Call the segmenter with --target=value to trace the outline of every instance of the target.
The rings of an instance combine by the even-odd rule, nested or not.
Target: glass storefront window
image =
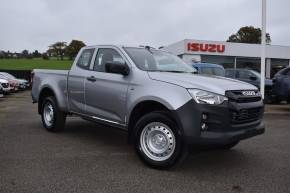
[[[261,61],[260,58],[255,58],[237,57],[236,60],[236,68],[250,69],[254,70],[258,72],[260,72]]]
[[[234,68],[234,62],[235,58],[231,56],[224,56],[208,55],[201,55],[201,62],[206,63],[211,63],[218,64],[222,65],[225,69],[228,68]]]
[[[289,66],[289,60],[287,59],[271,59],[271,78],[279,71],[284,68]]]

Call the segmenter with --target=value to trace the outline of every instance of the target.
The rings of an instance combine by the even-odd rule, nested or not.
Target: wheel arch
[[[152,100],[147,100],[139,102],[133,107],[129,114],[128,125],[128,139],[129,143],[133,143],[136,136],[136,132],[134,129],[134,127],[138,120],[143,116],[148,113],[155,111],[161,111],[166,112],[171,119],[175,122],[177,123],[177,121],[175,118],[174,114],[173,114],[171,109],[165,104],[159,101],[154,100],[150,99]]]
[[[46,86],[42,88],[39,95],[38,104],[38,113],[41,114],[42,112],[42,104],[44,99],[49,96],[54,96],[54,97],[56,96],[53,90],[54,89],[52,89],[48,86]]]

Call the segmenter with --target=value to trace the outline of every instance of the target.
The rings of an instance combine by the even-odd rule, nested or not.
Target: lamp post
[[[266,54],[266,0],[262,0],[262,30],[261,47],[261,71],[260,88],[261,94],[264,100],[265,94],[265,64],[266,58],[265,60]]]

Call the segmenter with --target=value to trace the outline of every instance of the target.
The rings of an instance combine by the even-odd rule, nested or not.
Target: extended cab
[[[85,47],[81,49],[69,71],[53,70],[34,70],[32,92],[33,102],[38,102],[38,111],[41,116],[44,127],[49,131],[58,131],[63,129],[67,115],[76,115],[86,119],[128,130],[128,139],[135,145],[137,153],[144,162],[152,167],[161,168],[172,166],[186,153],[186,149],[192,145],[212,145],[217,148],[227,149],[236,145],[240,141],[264,133],[263,115],[264,107],[259,91],[255,86],[236,80],[226,78],[197,75],[194,68],[186,64],[176,56],[164,51],[158,50],[148,47],[135,47],[113,46],[95,46]]]

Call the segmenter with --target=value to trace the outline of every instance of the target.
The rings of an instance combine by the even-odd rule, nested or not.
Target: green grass
[[[41,58],[36,58],[32,59],[0,59],[0,69],[11,70],[23,70],[42,69],[51,69],[66,70],[70,69],[71,66],[73,62],[72,60],[57,60],[53,58],[53,59],[48,60],[44,60]]]

